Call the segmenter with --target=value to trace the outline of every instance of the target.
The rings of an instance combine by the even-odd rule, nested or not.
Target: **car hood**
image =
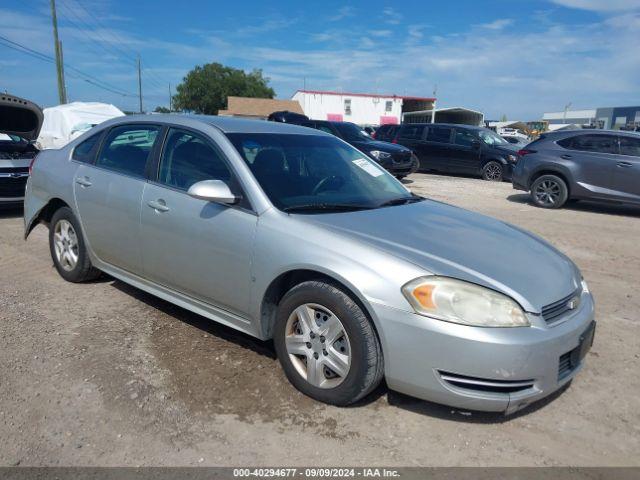
[[[39,106],[32,102],[21,98],[6,94],[0,94],[0,133],[15,135],[30,141],[34,140],[38,137],[43,121],[43,113]]]
[[[368,141],[356,141],[348,142],[357,148],[368,151],[377,150],[384,152],[394,154],[392,153],[409,152],[410,150],[405,147],[387,142],[381,141],[372,140]]]
[[[456,278],[480,284],[507,294],[520,303],[525,310],[537,313],[545,306],[569,295],[577,289],[581,279],[577,268],[570,259],[543,240],[525,231],[492,218],[435,201],[426,200],[414,204],[346,213],[297,216],[305,222],[311,222],[344,235],[352,237],[423,268],[429,273]]]

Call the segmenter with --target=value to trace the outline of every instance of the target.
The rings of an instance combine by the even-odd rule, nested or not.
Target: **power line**
[[[137,97],[137,95],[125,92],[118,88],[78,69],[66,63],[63,65],[69,70],[74,72],[82,77],[86,82],[103,89],[122,96],[131,97]],[[47,62],[55,63],[55,59],[48,55],[25,46],[17,42],[15,42],[1,35],[0,36],[0,45],[4,46]]]

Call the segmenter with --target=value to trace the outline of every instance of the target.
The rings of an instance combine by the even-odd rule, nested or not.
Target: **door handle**
[[[623,162],[618,162],[617,165],[618,167],[627,168],[632,167],[633,165],[632,163],[628,162],[627,162],[621,161]]]
[[[92,183],[89,178],[85,176],[86,177],[77,178],[75,182],[83,187],[89,187],[93,184]]]
[[[148,206],[159,212],[165,212],[169,211],[169,207],[166,206],[166,202],[161,199],[159,199],[155,201],[150,201],[148,202]]]
[[[572,155],[568,154],[564,154],[560,156],[561,158],[566,159],[571,159],[572,157]]]

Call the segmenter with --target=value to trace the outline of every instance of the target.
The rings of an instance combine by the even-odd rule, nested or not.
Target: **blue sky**
[[[570,101],[573,108],[640,104],[640,0],[458,1],[369,1],[347,3],[328,1],[191,1],[57,0],[60,31],[67,71],[67,87],[70,100],[107,101],[125,109],[137,109],[135,56],[142,55],[145,109],[168,104],[169,84],[175,86],[194,65],[215,62],[245,69],[262,68],[279,98],[288,98],[300,88],[335,90],[431,96],[436,84],[439,106],[463,106],[483,111],[488,118],[539,119],[544,111],[559,111]],[[11,49],[0,38],[0,90],[33,100],[45,107],[57,103],[54,65]],[[44,54],[53,56],[49,0],[3,0],[0,4],[0,36]],[[91,75],[89,84],[77,71]],[[95,86],[96,82],[119,93]]]

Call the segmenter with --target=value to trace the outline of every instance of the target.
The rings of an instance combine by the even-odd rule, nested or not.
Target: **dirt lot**
[[[578,262],[596,298],[599,324],[596,339],[585,369],[567,389],[513,417],[462,412],[397,394],[382,387],[364,403],[343,410],[313,402],[290,387],[279,368],[272,346],[227,329],[110,278],[79,286],[64,282],[53,269],[48,250],[46,228],[38,227],[27,243],[23,242],[21,211],[0,211],[0,465],[429,465],[640,465],[640,209],[579,204],[560,211],[547,211],[530,206],[509,184],[494,184],[472,179],[416,174],[406,182],[416,192],[509,221],[543,236]]]

